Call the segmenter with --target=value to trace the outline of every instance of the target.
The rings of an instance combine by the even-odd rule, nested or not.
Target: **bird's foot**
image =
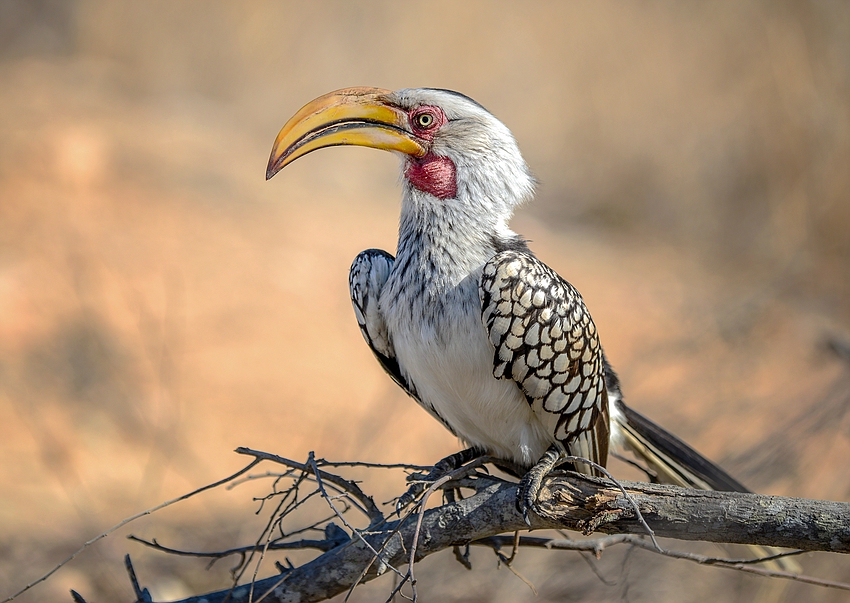
[[[453,454],[442,459],[436,463],[429,473],[423,477],[415,475],[408,478],[415,479],[406,492],[397,499],[396,504],[396,512],[399,513],[405,508],[415,501],[426,489],[428,485],[435,482],[450,472],[455,470],[467,463],[480,456],[479,452],[472,448],[469,448]]]
[[[516,504],[517,510],[521,513],[526,524],[531,527],[530,511],[538,513],[537,499],[543,479],[559,464],[564,457],[564,452],[553,444],[543,456],[522,478],[518,487]]]

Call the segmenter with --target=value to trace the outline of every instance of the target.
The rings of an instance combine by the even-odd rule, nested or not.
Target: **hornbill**
[[[595,325],[578,291],[531,252],[523,239],[507,226],[515,207],[532,197],[535,182],[510,131],[480,104],[459,92],[428,88],[393,91],[360,87],[334,91],[307,104],[284,125],[274,143],[266,174],[267,179],[298,158],[317,149],[337,145],[358,145],[396,152],[402,159],[403,189],[397,255],[373,248],[357,255],[350,270],[350,291],[356,317],[367,344],[389,376],[427,411],[470,447],[436,465],[445,469],[483,453],[510,462],[523,473],[517,503],[527,521],[543,476],[570,454],[604,467],[609,453],[633,452],[659,481],[694,488],[746,492],[746,487],[673,435],[624,404],[618,378],[606,358]],[[594,465],[576,461],[571,468],[587,474],[597,474]]]

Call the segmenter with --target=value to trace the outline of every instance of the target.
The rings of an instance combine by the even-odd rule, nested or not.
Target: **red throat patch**
[[[442,200],[456,197],[457,192],[456,171],[454,163],[449,158],[429,154],[421,159],[413,159],[405,172],[405,176],[415,188],[432,195]]]

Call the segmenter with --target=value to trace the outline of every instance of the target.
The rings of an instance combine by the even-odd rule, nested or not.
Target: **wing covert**
[[[412,397],[418,400],[415,389],[402,374],[389,336],[386,324],[380,312],[378,303],[380,292],[387,280],[394,264],[395,258],[384,250],[370,249],[360,253],[353,261],[349,275],[350,294],[356,318],[362,334],[377,360],[393,380]]]
[[[528,252],[507,249],[497,254],[484,267],[480,283],[482,319],[494,349],[494,377],[514,380],[523,392],[539,420],[549,429],[553,436],[571,455],[586,457],[604,466],[607,457],[609,428],[607,394],[603,374],[603,356],[596,328],[578,291],[555,272]],[[593,472],[583,464],[579,469],[587,473]]]

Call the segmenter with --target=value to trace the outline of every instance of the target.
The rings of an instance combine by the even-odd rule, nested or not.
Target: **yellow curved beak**
[[[291,118],[280,131],[274,143],[267,168],[266,177],[267,181],[284,167],[298,158],[320,148],[341,145],[355,145],[400,152],[420,157],[427,151],[407,129],[407,116],[402,110],[386,103],[383,98],[391,91],[377,88],[356,87],[344,89],[326,94],[308,103]]]

